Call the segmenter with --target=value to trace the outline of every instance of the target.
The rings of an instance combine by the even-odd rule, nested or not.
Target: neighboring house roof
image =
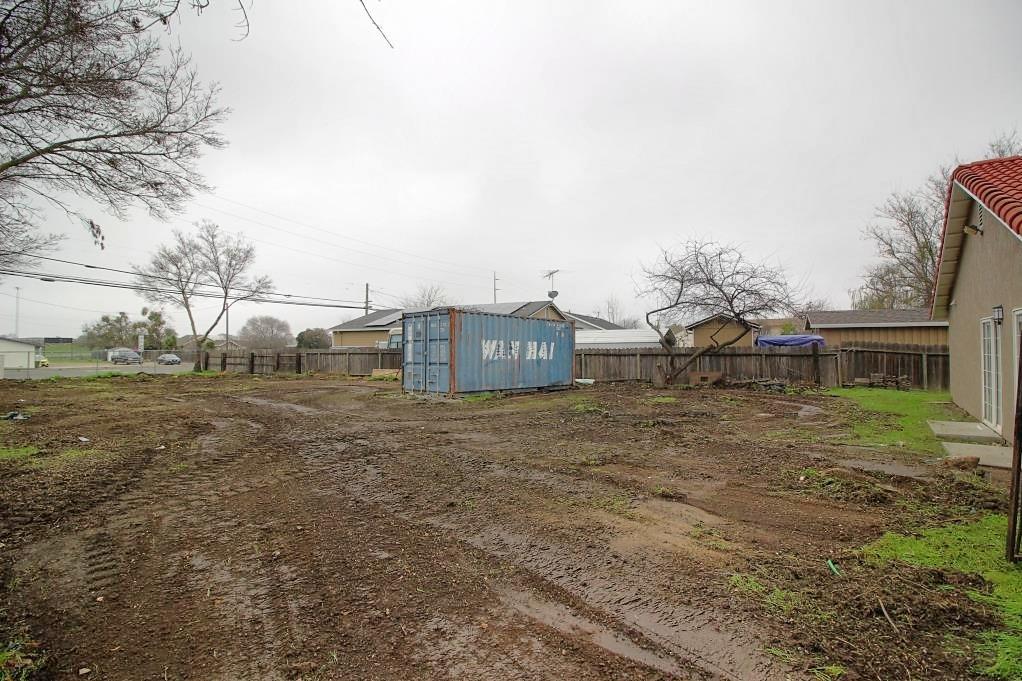
[[[719,319],[724,319],[737,322],[737,319],[728,315],[722,314],[714,314],[686,325],[686,330],[691,330],[709,322]],[[759,329],[760,325],[754,321],[750,321],[749,326],[754,329]]]
[[[333,331],[362,330],[380,330],[380,327],[387,327],[396,313],[396,319],[400,319],[402,309],[386,309],[375,311],[361,317],[356,318],[332,327],[328,330]]]
[[[950,298],[954,286],[965,228],[973,201],[978,201],[1012,232],[1022,237],[1022,155],[1006,158],[985,160],[959,166],[951,176],[945,201],[945,211],[937,273],[930,311],[931,318],[940,319],[947,317]]]
[[[20,339],[16,338],[2,337],[1,339],[10,343],[15,343],[21,345],[27,346],[33,348],[33,349],[37,347],[37,344],[28,339]]]
[[[379,310],[332,327],[329,331],[350,331],[383,330],[396,325],[400,322],[402,314],[449,307],[470,311],[494,314],[503,314],[524,317],[531,317],[547,307],[554,307],[564,318],[569,318],[568,314],[563,312],[550,300],[534,301],[463,305],[439,306],[432,308],[416,308]]]
[[[660,348],[660,338],[656,331],[649,329],[576,329],[575,336],[575,349],[597,349]]]
[[[623,327],[604,319],[595,316],[585,315],[569,312],[562,312],[569,320],[573,320],[577,322],[577,328],[579,324],[584,328],[588,329],[607,330],[622,330]]]
[[[928,309],[913,309],[846,310],[818,311],[810,312],[806,320],[805,329],[848,328],[916,327],[921,326],[947,326],[946,322],[931,320]]]

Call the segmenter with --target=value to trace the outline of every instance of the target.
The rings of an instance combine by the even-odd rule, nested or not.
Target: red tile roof
[[[953,173],[947,190],[940,251],[937,266],[937,279],[931,296],[930,313],[932,318],[937,313],[938,295],[945,266],[945,248],[948,237],[947,229],[950,217],[951,202],[956,184],[960,185],[1013,231],[1022,236],[1022,155],[1012,157],[984,160],[958,166]],[[955,274],[955,263],[951,263],[950,270],[952,282]],[[946,315],[946,300],[942,305]]]
[[[1016,233],[1022,235],[1022,155],[1008,158],[986,160],[959,166],[952,175],[952,180],[957,182],[978,199]]]

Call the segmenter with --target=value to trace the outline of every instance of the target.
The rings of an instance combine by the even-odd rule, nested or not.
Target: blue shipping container
[[[404,314],[402,319],[403,339],[403,388],[412,392],[451,394],[508,390],[521,390],[572,386],[574,364],[574,322],[526,318],[451,308],[442,309]]]

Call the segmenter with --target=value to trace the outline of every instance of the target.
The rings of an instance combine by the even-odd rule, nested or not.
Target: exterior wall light
[[[998,324],[1002,324],[1004,319],[1004,310],[1002,305],[997,305],[992,308],[992,318],[994,322]]]

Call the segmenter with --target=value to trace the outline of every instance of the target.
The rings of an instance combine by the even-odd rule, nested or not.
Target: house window
[[[999,326],[991,319],[983,319],[981,323],[981,378],[982,400],[982,418],[985,423],[996,430],[1000,431],[1001,421],[1001,355]]]

